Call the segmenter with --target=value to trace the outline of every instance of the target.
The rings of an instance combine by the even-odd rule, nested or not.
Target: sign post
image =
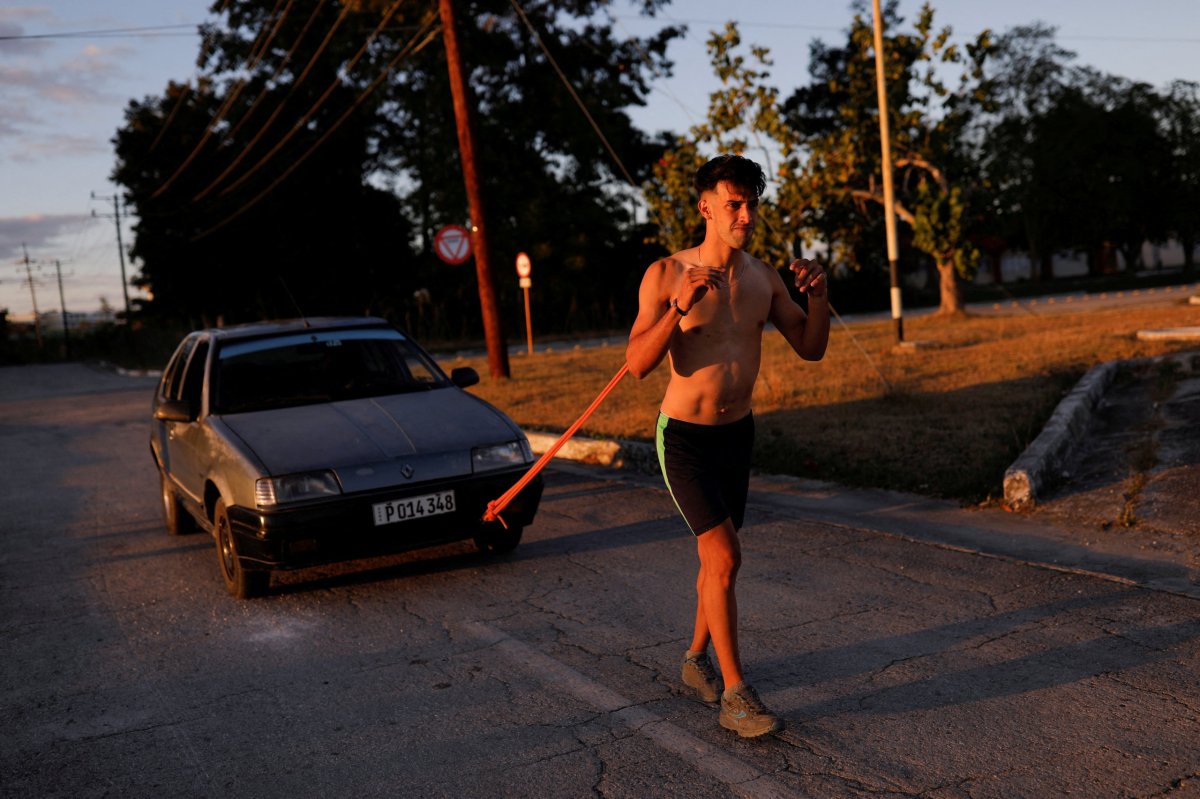
[[[517,255],[516,262],[516,269],[519,279],[519,286],[523,289],[525,316],[527,335],[528,354],[532,357],[533,351],[530,303],[531,271],[531,262],[526,253],[522,252]]]

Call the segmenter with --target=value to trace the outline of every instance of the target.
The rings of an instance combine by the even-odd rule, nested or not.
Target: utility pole
[[[492,377],[508,378],[510,374],[507,349],[504,340],[490,263],[486,231],[486,217],[478,181],[473,132],[453,8],[452,0],[439,0],[439,10],[456,122],[462,168],[471,219],[471,230],[483,322],[488,353],[489,367]]]
[[[33,276],[32,265],[29,258],[26,245],[23,242],[23,263],[25,268],[27,281],[31,295],[33,310],[36,342],[39,351],[43,350],[43,341],[40,323],[40,315],[37,303],[35,281]]]
[[[901,295],[898,276],[898,251],[896,233],[896,221],[894,207],[893,164],[891,155],[885,73],[885,59],[883,45],[880,0],[873,0],[874,51],[880,131],[887,248],[889,267],[892,316],[895,324],[896,343],[904,342]]]
[[[62,319],[64,342],[64,353],[66,358],[70,359],[70,346],[68,316],[65,304],[65,298],[63,288],[61,262],[56,259],[55,265],[60,301],[60,310]]]
[[[115,220],[121,275],[121,281],[124,301],[125,319],[127,327],[131,321],[131,313],[122,238],[121,224],[122,212],[119,195],[99,195],[92,191],[91,198],[95,200],[111,200],[113,204],[113,214],[98,214],[94,209],[91,216],[105,218],[110,217]]]

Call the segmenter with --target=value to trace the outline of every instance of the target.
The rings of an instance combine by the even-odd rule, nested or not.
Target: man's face
[[[713,229],[724,243],[735,249],[744,249],[751,242],[758,214],[759,198],[752,193],[737,187],[727,181],[720,181],[714,190],[704,193],[697,205],[708,226]]]

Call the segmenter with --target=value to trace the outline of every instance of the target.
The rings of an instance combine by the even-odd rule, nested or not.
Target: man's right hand
[[[710,289],[719,291],[728,287],[728,275],[727,270],[711,266],[687,265],[681,277],[678,292],[676,296],[677,306],[681,311],[689,312],[696,303],[700,302]]]

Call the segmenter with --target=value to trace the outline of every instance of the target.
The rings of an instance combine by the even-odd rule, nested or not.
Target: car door
[[[207,338],[200,338],[192,349],[179,381],[177,399],[184,401],[195,411],[191,421],[166,421],[166,445],[172,476],[187,501],[198,507],[203,501],[207,465],[211,459],[207,451],[208,444],[203,422],[206,406],[204,394],[207,361],[210,347]]]
[[[164,371],[157,390],[154,407],[165,401],[178,399],[179,393],[188,359],[199,338],[193,335],[188,337],[179,345]],[[153,422],[153,442],[155,451],[164,472],[171,481],[175,482],[168,443],[171,430],[170,423],[156,418]]]

